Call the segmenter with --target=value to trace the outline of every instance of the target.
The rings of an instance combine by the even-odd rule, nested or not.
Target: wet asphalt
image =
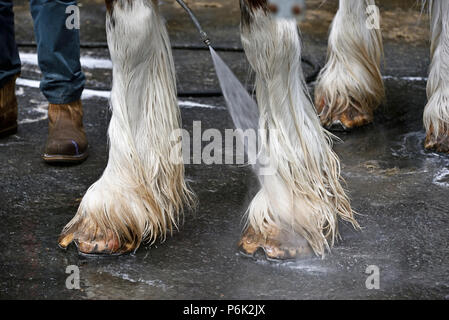
[[[82,56],[86,58],[84,70],[88,79],[84,100],[86,129],[90,143],[90,157],[83,165],[73,167],[47,166],[40,158],[46,135],[46,101],[37,88],[40,73],[33,61],[35,52],[27,0],[15,1],[17,37],[24,62],[21,81],[17,88],[20,128],[17,134],[0,141],[0,299],[449,299],[449,204],[449,156],[428,152],[423,149],[425,134],[422,123],[423,109],[426,103],[426,81],[429,59],[427,18],[414,1],[389,1],[381,6],[384,12],[385,58],[383,69],[388,97],[376,114],[374,125],[348,133],[337,133],[342,141],[334,146],[341,159],[346,186],[363,231],[357,232],[343,222],[340,227],[342,239],[325,259],[314,258],[300,261],[279,263],[243,257],[238,253],[237,244],[243,227],[242,216],[256,188],[256,182],[249,167],[226,165],[186,165],[186,177],[199,198],[200,205],[196,213],[187,213],[183,226],[163,243],[140,248],[135,254],[118,257],[91,259],[79,256],[73,247],[66,251],[57,247],[57,235],[75,213],[80,200],[89,186],[99,178],[107,162],[107,127],[110,116],[107,97],[111,82],[108,51],[105,47],[104,9],[101,1],[81,1],[81,23]],[[178,49],[184,46],[200,46],[197,35],[189,21],[171,1],[161,2],[162,12],[167,20],[172,41],[178,80],[178,88],[184,128],[192,130],[193,121],[202,121],[202,129],[217,128],[221,131],[233,127],[223,97],[215,96],[219,88],[208,51]],[[237,1],[196,1],[193,5],[216,47],[240,48]],[[319,0],[310,2],[308,19],[303,24],[305,57],[314,64],[323,64],[326,51],[326,32],[336,7],[334,0],[321,5]],[[249,66],[242,52],[220,52],[221,55],[242,82],[250,86]],[[80,267],[81,289],[72,291],[66,288],[66,268],[71,265]],[[375,265],[380,269],[380,288],[371,290],[366,287],[367,267]],[[304,65],[307,74],[312,73],[312,67]]]

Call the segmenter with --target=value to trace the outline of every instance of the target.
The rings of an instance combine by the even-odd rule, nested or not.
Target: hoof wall
[[[94,238],[88,238],[87,236],[81,237],[75,237],[74,233],[65,234],[61,236],[58,242],[59,246],[63,249],[67,249],[68,246],[73,242],[76,246],[80,255],[87,256],[114,256],[121,255],[135,251],[136,247],[134,244],[124,244],[120,245],[118,239],[112,232],[108,232],[105,237],[98,233],[96,235]]]
[[[249,227],[242,237],[239,243],[239,250],[243,255],[255,258],[260,255],[264,256],[268,260],[280,261],[295,260],[312,257],[314,254],[312,249],[305,239],[296,234],[296,240],[281,241],[277,235],[277,232],[272,232],[267,239],[261,234],[256,232],[252,227]]]
[[[321,122],[324,127],[331,131],[342,132],[347,132],[353,129],[365,126],[373,122],[374,115],[371,109],[363,108],[358,106],[350,105],[346,107],[342,113],[335,113],[331,110],[339,109],[336,106],[335,108],[328,106],[321,98],[321,105],[319,105],[317,110],[320,115]]]

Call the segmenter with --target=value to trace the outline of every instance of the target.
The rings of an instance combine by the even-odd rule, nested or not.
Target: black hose
[[[206,44],[207,47],[210,47],[211,43],[209,38],[207,34],[202,28],[198,20],[191,10],[183,0],[176,0],[181,6],[189,15],[191,19],[195,25],[199,32],[201,36],[202,41]]]

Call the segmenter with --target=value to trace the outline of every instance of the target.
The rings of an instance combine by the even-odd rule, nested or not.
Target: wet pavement
[[[55,167],[44,164],[39,158],[46,136],[46,102],[37,87],[40,74],[35,62],[31,22],[26,1],[20,0],[16,3],[16,26],[24,67],[17,91],[20,109],[18,134],[0,141],[0,298],[55,299],[373,299],[449,299],[449,205],[449,156],[424,151],[422,115],[426,100],[425,86],[429,60],[427,18],[415,1],[383,1],[385,41],[385,61],[383,69],[387,91],[387,100],[377,113],[374,124],[349,134],[338,134],[342,141],[334,147],[341,158],[348,191],[364,231],[358,232],[341,223],[342,240],[324,260],[316,258],[294,262],[278,263],[246,258],[238,254],[236,245],[243,227],[242,216],[254,192],[256,183],[249,167],[222,165],[186,165],[187,179],[199,197],[200,205],[196,213],[187,213],[182,228],[165,242],[139,249],[136,254],[112,258],[87,259],[79,256],[74,248],[64,251],[57,247],[57,235],[74,214],[85,191],[101,174],[107,162],[106,126],[110,117],[107,98],[111,82],[111,73],[108,53],[104,46],[104,9],[100,1],[81,1],[83,64],[88,80],[84,99],[86,128],[90,142],[90,157],[83,165],[74,167]],[[193,121],[202,121],[202,128],[233,128],[223,98],[215,95],[219,88],[208,51],[178,49],[174,51],[184,128],[191,130]],[[240,48],[237,1],[190,1],[216,46]],[[325,58],[327,30],[337,3],[331,0],[320,6],[321,1],[310,1],[308,19],[304,22],[305,56],[315,63],[323,64]],[[167,21],[174,46],[200,45],[192,25],[171,0],[160,4]],[[249,67],[242,52],[219,52],[243,82],[250,86]],[[65,285],[68,265],[80,266],[81,290],[68,290]],[[372,265],[380,267],[380,290],[368,290],[365,284],[367,267]],[[313,70],[305,65],[308,74]]]

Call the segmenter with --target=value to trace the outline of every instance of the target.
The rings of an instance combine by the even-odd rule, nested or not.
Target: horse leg
[[[241,29],[242,42],[248,59],[256,75],[256,89],[260,115],[259,124],[265,133],[261,135],[262,147],[274,170],[260,176],[261,186],[260,190],[251,203],[247,212],[247,228],[239,244],[241,250],[250,256],[260,249],[264,250],[267,257],[273,259],[282,259],[303,257],[313,252],[321,256],[332,246],[338,234],[337,225],[338,216],[357,225],[349,201],[340,183],[340,171],[339,160],[332,150],[330,137],[321,126],[312,102],[308,94],[301,65],[301,43],[297,25],[294,21],[273,18],[268,13],[266,0],[241,0],[241,10],[242,14]]]
[[[383,48],[381,32],[374,24],[370,25],[370,19],[377,17],[369,15],[369,8],[376,8],[373,0],[340,0],[339,9],[332,23],[329,39],[327,63],[319,75],[315,91],[315,102],[322,124],[329,129],[346,130],[365,125],[373,121],[373,112],[381,103],[385,95],[383,82],[380,71],[380,64]]]
[[[108,164],[101,178],[90,187],[84,197],[75,216],[63,230],[59,242],[62,247],[66,247],[74,240],[80,252],[88,254],[118,254],[136,250],[143,241],[154,241],[158,238],[164,238],[167,232],[171,232],[178,222],[178,217],[185,203],[190,203],[192,196],[184,181],[184,167],[182,163],[168,160],[176,150],[177,141],[171,141],[169,137],[175,130],[180,128],[180,114],[177,102],[174,67],[168,35],[164,24],[158,12],[156,1],[146,0],[107,0],[107,21],[106,26],[108,43],[113,65],[113,83],[110,102],[112,111],[112,116],[108,131],[110,146]]]
[[[432,44],[431,49],[432,61],[427,88],[427,92],[429,100],[424,112],[424,123],[427,133],[425,145],[427,149],[434,150],[438,152],[449,153],[449,2],[442,0],[433,0],[430,4]]]

